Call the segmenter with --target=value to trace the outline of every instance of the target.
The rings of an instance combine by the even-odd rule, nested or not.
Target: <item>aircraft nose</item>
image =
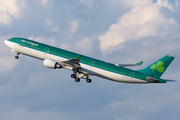
[[[4,40],[4,42],[7,46],[7,40]]]

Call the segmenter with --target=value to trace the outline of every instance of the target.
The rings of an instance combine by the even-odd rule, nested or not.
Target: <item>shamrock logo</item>
[[[161,61],[156,62],[158,63],[152,65],[150,68],[153,69],[152,72],[156,70],[161,73],[164,72],[165,67],[162,65],[165,64]]]

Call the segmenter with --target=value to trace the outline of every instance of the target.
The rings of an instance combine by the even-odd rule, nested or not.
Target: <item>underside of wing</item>
[[[82,68],[79,63],[80,60],[76,58],[75,58],[65,61],[58,62],[65,68],[68,67],[71,67],[73,69],[77,69],[82,70]]]

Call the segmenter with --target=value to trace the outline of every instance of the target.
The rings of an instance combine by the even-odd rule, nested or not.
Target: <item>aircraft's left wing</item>
[[[134,66],[138,66],[142,65],[143,61],[139,62],[135,64],[115,64],[116,66],[127,67]]]

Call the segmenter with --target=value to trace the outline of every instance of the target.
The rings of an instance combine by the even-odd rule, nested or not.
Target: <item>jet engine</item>
[[[49,59],[45,59],[43,63],[43,64],[45,67],[54,69],[58,68],[62,68],[62,65],[61,65],[57,62],[53,60]]]

